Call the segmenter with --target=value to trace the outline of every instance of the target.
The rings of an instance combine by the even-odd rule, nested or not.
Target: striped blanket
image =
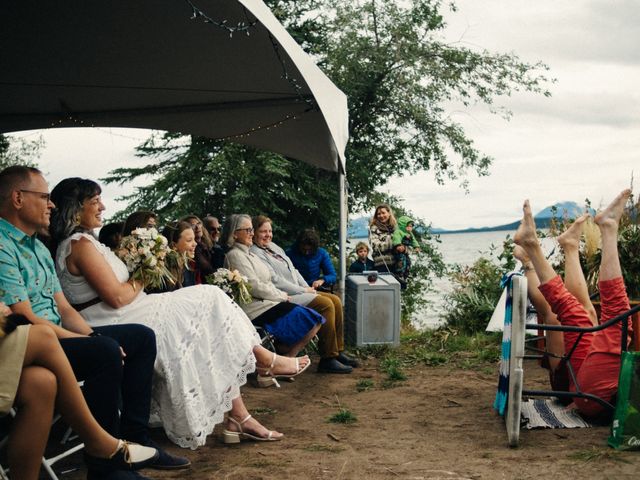
[[[528,429],[541,428],[578,428],[591,427],[592,425],[584,420],[575,409],[567,409],[557,398],[540,398],[536,399],[530,399],[522,404],[521,414],[524,427]]]

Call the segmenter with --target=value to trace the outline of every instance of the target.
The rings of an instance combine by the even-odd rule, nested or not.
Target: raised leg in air
[[[527,281],[527,289],[529,298],[535,309],[538,317],[541,322],[546,325],[561,325],[556,315],[552,311],[550,306],[538,289],[540,282],[532,263],[522,246],[516,245],[514,249],[514,256],[522,263]],[[564,353],[564,342],[562,332],[554,331],[546,331],[545,335],[546,351],[552,354],[548,357],[550,370],[555,370],[558,366],[560,362],[560,358]]]
[[[589,214],[584,214],[578,218],[558,237],[558,241],[565,255],[565,275],[564,282],[568,291],[572,293],[583,306],[587,312],[594,326],[598,324],[596,311],[589,296],[586,280],[580,263],[579,254],[580,241],[584,226],[589,217]]]

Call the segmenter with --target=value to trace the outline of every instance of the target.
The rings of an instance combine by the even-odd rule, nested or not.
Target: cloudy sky
[[[510,222],[518,218],[522,199],[529,197],[536,211],[559,201],[571,200],[581,203],[587,196],[596,205],[608,201],[620,190],[628,185],[634,170],[637,190],[640,165],[640,7],[636,1],[576,0],[561,2],[546,0],[457,0],[458,12],[448,15],[447,39],[467,46],[503,52],[513,51],[529,62],[541,60],[548,64],[557,83],[551,86],[552,97],[524,94],[501,100],[499,104],[513,111],[512,120],[506,121],[479,108],[463,113],[452,113],[465,127],[480,149],[495,158],[490,176],[481,178],[471,175],[468,195],[455,182],[439,187],[428,173],[390,181],[385,188],[404,197],[406,206],[441,229],[487,226]],[[66,129],[43,131],[47,146],[40,163],[52,186],[62,178],[71,175],[99,178],[115,167],[134,162],[133,148],[148,136],[146,131],[127,129]],[[113,199],[126,190],[111,186],[103,192],[108,208],[112,213],[118,208]]]

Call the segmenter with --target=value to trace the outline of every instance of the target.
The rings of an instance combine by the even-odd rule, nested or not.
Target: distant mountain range
[[[575,218],[583,213],[583,207],[574,202],[567,201],[557,203],[542,210],[534,216],[538,228],[545,228],[549,226],[555,210],[555,218]],[[481,232],[500,231],[511,231],[517,229],[521,219],[518,219],[513,222],[506,224],[488,227],[482,227],[453,230],[449,230],[436,227],[432,227],[432,233],[452,233]],[[368,225],[371,217],[360,217],[354,219],[349,222],[348,231],[349,238],[364,238],[368,236]]]

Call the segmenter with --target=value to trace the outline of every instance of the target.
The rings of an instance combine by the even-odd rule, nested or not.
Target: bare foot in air
[[[585,221],[589,218],[589,214],[585,213],[574,221],[557,239],[560,246],[565,250],[573,248],[578,250],[580,243],[580,239],[582,234]]]
[[[625,205],[631,193],[631,189],[625,189],[602,211],[596,215],[594,221],[602,229],[612,229],[617,230],[620,219],[624,211]]]
[[[529,248],[534,247],[538,245],[538,240],[536,232],[536,227],[528,198],[524,203],[523,208],[523,218],[520,225],[517,230],[514,237],[514,242],[518,245],[524,248],[525,252]]]
[[[524,265],[530,264],[530,259],[524,248],[517,244],[514,248],[513,253],[514,257],[518,260]]]

